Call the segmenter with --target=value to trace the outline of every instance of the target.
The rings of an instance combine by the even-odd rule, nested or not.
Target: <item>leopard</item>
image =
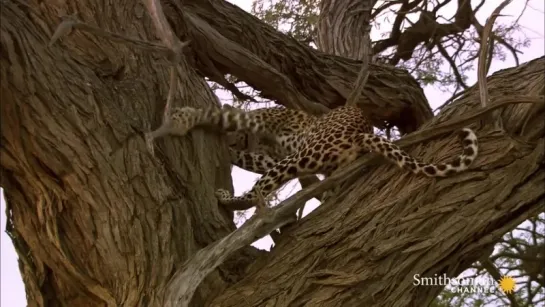
[[[245,170],[259,174],[263,174],[276,163],[295,151],[295,144],[299,144],[298,136],[304,129],[304,123],[311,123],[311,116],[304,112],[283,108],[274,107],[247,111],[224,104],[221,109],[234,118],[214,118],[219,110],[215,106],[203,110],[190,107],[175,108],[162,126],[148,135],[148,142],[168,134],[183,136],[192,128],[200,127],[222,133],[227,143],[229,151],[231,164],[235,165]],[[253,127],[251,122],[248,127],[240,126],[226,126],[220,121],[231,122],[235,121],[245,122],[250,121],[256,123],[266,123],[266,125],[257,125]],[[250,116],[251,120],[246,118]]]
[[[281,144],[276,143],[274,139],[266,138],[261,138],[246,131],[227,132],[224,138],[228,145],[232,164],[248,171],[262,175],[265,171],[273,166],[279,159],[283,159],[289,154],[294,152],[289,152],[287,148],[282,147]],[[298,178],[302,188],[305,188],[320,181],[314,174]],[[321,203],[325,202],[332,196],[336,195],[340,187],[336,186],[330,190],[326,191],[319,196],[314,198]],[[224,104],[221,108],[234,108],[232,105]]]
[[[239,109],[210,107],[203,108],[183,107],[174,110],[170,118],[158,129],[150,134],[151,140],[166,134],[185,135],[194,128],[201,126],[213,126],[227,132],[247,131],[256,135],[266,136],[285,149],[289,154],[281,159],[269,156],[262,175],[249,191],[240,196],[234,196],[226,189],[217,189],[215,195],[221,205],[232,207],[256,208],[261,211],[267,207],[263,200],[290,180],[312,174],[321,174],[328,177],[340,168],[344,167],[364,154],[371,152],[377,153],[400,168],[405,169],[415,174],[430,177],[447,177],[468,170],[478,155],[478,140],[474,131],[469,128],[460,129],[459,136],[464,151],[449,163],[425,163],[407,153],[386,138],[373,133],[373,128],[363,111],[356,105],[346,105],[334,109],[321,116],[310,115],[301,110],[280,107],[268,108],[245,111]],[[266,155],[253,155],[246,158],[258,160],[252,163],[259,165]]]
[[[271,158],[281,159],[291,153],[288,149],[277,143],[275,138],[268,137],[267,133],[264,135],[254,134],[249,131],[239,130],[234,132],[227,132],[224,138],[228,146],[231,158],[231,163],[241,168],[254,173],[263,174],[266,170],[274,165],[276,160]],[[232,105],[225,104],[221,107],[224,109],[235,109]]]
[[[278,144],[271,143],[270,141],[259,138],[247,132],[238,132],[225,135],[225,139],[229,150],[231,164],[248,171],[262,175],[270,168],[280,160],[290,154],[287,150]]]

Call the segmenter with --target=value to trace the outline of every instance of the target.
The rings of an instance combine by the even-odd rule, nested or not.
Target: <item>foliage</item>
[[[455,16],[459,9],[450,0],[430,1],[413,0],[415,1],[376,1],[372,15],[373,30],[371,35],[376,38],[374,43],[373,50],[379,61],[406,68],[424,85],[432,85],[437,86],[444,91],[450,91],[454,94],[468,87],[467,82],[469,75],[472,71],[477,59],[480,37],[485,20],[479,17],[478,12],[484,8],[493,8],[499,1],[484,0],[473,7],[471,14],[478,17],[473,21],[470,28],[466,30],[462,28],[459,32],[452,35],[441,36],[434,33],[430,39],[420,43],[414,48],[412,57],[402,60],[396,54],[399,37],[394,33],[402,33],[419,21],[423,12],[428,12],[425,16],[433,16],[435,24],[455,23]],[[270,25],[302,42],[315,46],[316,40],[316,26],[319,14],[319,0],[255,0],[252,7],[252,13],[259,18]],[[518,62],[517,54],[521,49],[529,46],[530,41],[518,24],[520,16],[509,21],[501,20],[497,21],[493,33],[497,37],[493,52],[493,60],[505,61],[510,55]],[[398,28],[394,27],[396,17],[400,15],[402,5],[415,6],[408,14],[404,14]],[[382,44],[386,41],[391,40],[392,36],[397,36],[394,43]],[[511,16],[516,16],[516,12],[511,12]]]
[[[319,18],[318,0],[308,0],[292,1],[284,0],[280,1],[274,0],[261,0],[259,1],[254,1],[252,5],[252,13],[263,21],[286,34],[291,36],[298,40],[309,44],[314,42],[316,28],[315,26]]]
[[[452,306],[503,306],[511,304],[511,306],[537,306],[545,303],[545,212],[536,217],[529,219],[512,231],[506,234],[500,242],[495,245],[495,250],[487,260],[492,266],[483,265],[483,261],[476,262],[472,268],[462,273],[463,277],[478,278],[491,278],[491,275],[513,277],[516,282],[515,291],[511,297],[507,296],[499,289],[493,293],[456,293],[446,289],[438,296],[431,306],[435,307]]]

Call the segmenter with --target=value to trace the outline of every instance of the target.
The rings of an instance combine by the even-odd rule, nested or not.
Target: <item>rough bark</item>
[[[312,101],[331,108],[343,105],[349,95],[361,66],[359,61],[321,53],[282,34],[234,5],[222,0],[189,0],[183,2],[183,7],[177,8],[175,4],[171,4],[173,9],[165,13],[175,27],[176,31],[183,39],[188,38],[195,42],[192,46],[191,56],[196,59],[195,64],[202,73],[214,80],[218,75],[230,74],[261,91],[262,96],[272,99],[283,105],[313,111]],[[383,128],[387,122],[398,127],[403,134],[413,131],[431,118],[433,114],[419,85],[407,71],[384,65],[371,65],[369,78],[359,103],[369,114],[375,126]]]
[[[471,171],[451,178],[434,180],[414,176],[387,164],[366,169],[359,180],[343,187],[343,193],[323,204],[284,234],[285,240],[279,242],[267,257],[260,258],[251,268],[246,278],[231,287],[212,302],[210,306],[361,306],[363,301],[365,306],[427,306],[443,287],[415,287],[412,283],[414,274],[429,276],[445,274],[454,278],[482,256],[488,256],[490,247],[506,233],[527,219],[543,211],[545,199],[543,159],[545,155],[545,103],[511,105],[501,112],[507,131],[503,133],[475,124],[480,141],[480,155]],[[513,95],[527,95],[543,98],[545,91],[545,56],[518,67],[498,72],[488,79],[491,99]],[[460,148],[453,135],[414,148],[408,152],[427,160],[444,161],[453,156]],[[465,94],[422,128],[429,128],[480,107],[478,88],[472,87]]]
[[[363,50],[364,46],[363,33],[364,27],[370,23],[361,12],[365,7],[363,1],[354,0],[352,1],[322,0],[320,3],[320,13],[317,25],[317,45],[320,50],[329,54],[337,55],[356,60],[363,60]],[[370,5],[373,7],[377,1],[372,0]],[[358,14],[353,12],[358,10]]]
[[[70,305],[79,306],[164,306],[164,287],[176,269],[198,250],[234,230],[232,215],[218,208],[212,192],[217,188],[229,185],[229,169],[225,147],[214,134],[198,131],[185,138],[166,138],[158,141],[157,159],[147,153],[141,133],[158,125],[168,88],[168,72],[163,58],[76,30],[49,48],[47,44],[62,16],[77,12],[80,20],[109,31],[144,40],[154,40],[154,30],[142,4],[134,1],[117,1],[107,4],[88,1],[44,3],[8,1],[2,4],[0,30],[1,124],[0,173],[8,209],[9,229],[18,252],[30,306]],[[201,106],[216,103],[202,76],[217,78],[219,74],[228,73],[248,82],[286,105],[300,103],[306,108],[311,100],[330,107],[340,105],[348,94],[359,69],[358,62],[319,53],[283,36],[233,5],[219,0],[197,1],[189,0],[180,9],[175,2],[162,2],[172,9],[166,10],[178,36],[193,42],[180,66],[178,104]],[[422,91],[406,71],[373,65],[362,104],[371,110],[378,123],[388,120],[406,131],[413,131],[432,115]],[[193,306],[201,306],[235,284],[225,295],[227,305],[234,304],[234,294],[256,276],[255,267],[243,283],[236,284],[251,262],[261,267],[269,256],[275,264],[282,247],[258,260],[259,253],[249,247],[232,257],[201,284],[193,300]],[[501,176],[513,168],[526,169],[525,177],[502,177],[505,190],[512,181],[520,191],[533,184],[531,157],[541,154],[535,145],[521,146],[514,142],[518,160],[509,160],[514,149],[503,159],[485,154],[481,164],[490,168],[435,184],[447,188],[432,195],[438,197],[450,191],[447,183],[492,174]],[[382,211],[376,216],[370,216],[316,238],[309,238],[309,221],[297,225],[304,230],[297,238],[310,248],[305,254],[316,255],[316,249],[308,244],[312,241],[326,249],[322,241],[339,241],[338,251],[344,248],[343,257],[361,242],[345,234],[351,229],[366,231],[371,224],[359,224],[394,212]],[[528,141],[543,141],[543,128],[533,121],[521,128],[520,118],[529,107],[517,106],[504,111],[509,132],[529,137]],[[503,219],[506,228],[533,211],[535,202],[543,199],[528,195],[499,218],[494,217],[484,234],[504,231],[495,221]],[[536,81],[521,71],[505,87],[515,93],[543,93],[543,80]],[[416,199],[428,181],[413,179],[410,185],[404,173],[405,182],[399,194]],[[351,209],[357,211],[353,199],[367,195],[364,188],[344,201],[348,206],[336,211],[336,215]],[[505,137],[492,136],[482,142],[489,148],[496,143],[509,148]],[[316,224],[331,227],[320,220],[329,204],[313,214]],[[385,176],[381,181],[391,188],[399,187],[398,181]],[[340,263],[335,254],[325,254],[322,262]],[[318,287],[302,288],[301,294],[309,298]],[[509,206],[515,194],[507,196],[500,206]],[[447,218],[453,212],[439,213],[431,211],[439,219]],[[286,285],[294,282],[299,273],[295,270]],[[273,280],[269,289],[279,292],[278,283]],[[343,289],[357,295],[361,287]],[[383,203],[379,194],[368,203]],[[357,190],[365,184],[359,181],[350,190]],[[242,295],[238,304],[245,305],[248,298]],[[460,106],[450,109],[460,113],[465,108]],[[289,254],[285,261],[301,256]],[[411,187],[416,191],[414,195],[407,192]],[[389,258],[404,257],[394,253]],[[375,287],[385,286],[381,281]],[[415,200],[408,205],[414,208]]]
[[[154,29],[142,5],[134,1],[119,2],[107,7],[79,1],[69,9],[62,4],[30,5],[10,1],[2,4],[0,75],[1,79],[1,175],[11,228],[27,293],[29,306],[120,306],[162,306],[163,288],[173,271],[199,249],[226,235],[235,228],[231,214],[221,212],[213,195],[214,189],[230,185],[230,170],[225,147],[215,135],[198,132],[187,138],[171,138],[159,141],[159,158],[154,159],[147,153],[141,134],[151,123],[158,124],[168,89],[168,67],[147,53],[137,51],[90,34],[75,31],[50,48],[46,45],[60,21],[57,16],[76,11],[80,19],[110,31],[146,40],[154,40]],[[175,99],[198,107],[215,103],[216,99],[203,79],[187,63],[181,62],[180,91]],[[224,267],[208,277],[193,300],[196,305],[202,305],[204,298],[216,294],[236,277],[236,272],[252,259],[252,248],[235,257],[230,268]]]

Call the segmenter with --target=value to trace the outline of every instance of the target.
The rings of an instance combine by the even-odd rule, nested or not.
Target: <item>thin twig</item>
[[[512,0],[504,0],[493,12],[485,24],[481,39],[478,62],[478,81],[480,96],[481,105],[483,108],[487,106],[489,101],[487,83],[486,77],[489,65],[487,65],[487,55],[489,48],[493,48],[493,38],[491,34],[494,23],[503,8],[510,4]],[[502,130],[502,125],[501,118],[498,112],[493,112],[491,115],[497,129]],[[491,49],[489,53],[493,53]],[[489,59],[491,63],[492,58]]]
[[[203,279],[226,259],[239,249],[270,233],[292,221],[290,217],[310,199],[319,195],[333,187],[358,175],[361,169],[379,160],[381,157],[375,154],[367,154],[332,175],[324,180],[298,192],[274,207],[259,215],[254,215],[240,227],[227,236],[215,242],[200,250],[183,265],[173,276],[167,288],[167,299],[166,306],[172,306],[177,303],[184,307],[188,305],[196,289]],[[499,98],[495,104],[473,110],[467,115],[427,129],[410,134],[395,142],[400,147],[408,147],[463,127],[487,114],[492,111],[510,104],[527,103],[543,103],[544,96],[520,96]]]
[[[433,109],[433,113],[434,113],[441,110],[445,107],[447,106],[454,101],[466,93],[467,93],[466,91],[462,91],[454,94],[446,101],[441,105],[434,110]],[[456,91],[458,89],[457,87]]]
[[[490,259],[485,259],[480,261],[482,266],[495,280],[499,282],[500,279],[502,278],[501,273],[495,265]],[[504,293],[507,297],[511,304],[510,306],[513,307],[519,307],[515,295],[512,293]]]
[[[356,105],[359,98],[362,93],[368,78],[369,74],[370,44],[370,29],[371,31],[370,19],[373,2],[372,0],[363,0],[362,5],[361,13],[363,16],[363,24],[364,22],[363,31],[362,66],[355,83],[354,89],[352,91],[348,96],[346,104],[347,106]]]
[[[447,62],[451,67],[451,69],[455,77],[457,83],[461,86],[466,90],[470,87],[464,82],[463,77],[458,69],[457,65],[455,61],[454,56],[451,57],[445,48],[441,43],[442,42],[437,42],[436,46],[440,54],[444,57]]]

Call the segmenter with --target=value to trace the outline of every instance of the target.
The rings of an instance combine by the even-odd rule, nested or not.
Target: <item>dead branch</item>
[[[346,106],[356,105],[363,91],[369,75],[369,70],[370,48],[371,43],[370,34],[371,29],[370,20],[371,11],[373,3],[373,0],[366,0],[368,1],[363,1],[362,6],[361,14],[363,15],[363,20],[364,24],[363,29],[363,46],[362,50],[363,56],[361,69],[355,82],[354,87],[352,91],[349,95],[347,99]]]
[[[487,50],[494,48],[492,43],[493,37],[490,35],[496,18],[504,7],[508,5],[513,0],[504,0],[493,12],[487,21],[483,30],[481,40],[478,63],[478,81],[480,96],[481,106],[486,107],[489,102],[488,91],[486,77],[489,65],[487,65]],[[498,112],[492,112],[491,117],[495,124],[495,129],[502,130],[502,123]],[[489,62],[493,61],[490,57]],[[490,53],[492,53],[491,49]]]
[[[171,111],[172,105],[172,100],[177,89],[177,65],[181,59],[182,49],[189,44],[189,40],[183,43],[179,40],[170,26],[163,12],[161,4],[158,0],[144,0],[144,2],[155,26],[157,33],[164,45],[168,47],[172,53],[169,82],[169,92],[168,92],[163,114],[163,124],[167,121]],[[151,132],[145,134],[146,144],[150,153],[154,155],[154,147]]]
[[[254,214],[245,224],[224,238],[202,249],[186,262],[174,275],[169,284],[167,291],[168,302],[166,306],[172,306],[173,302],[179,302],[183,306],[188,306],[194,292],[203,279],[233,253],[239,249],[289,223],[294,212],[305,204],[310,199],[319,195],[335,186],[356,176],[361,169],[380,160],[380,156],[373,154],[367,154],[349,165],[343,168],[324,180],[296,193],[276,206],[258,215]],[[417,144],[463,127],[494,110],[511,104],[526,103],[543,103],[543,96],[517,96],[501,99],[493,105],[471,111],[468,115],[427,129],[410,134],[395,143],[402,148]]]
[[[503,38],[493,33],[491,33],[492,38],[500,44],[510,51],[515,61],[515,65],[516,63],[517,67],[520,63],[517,53],[522,53],[510,44]],[[476,30],[478,34],[482,37],[482,34],[484,30],[484,27],[480,24],[476,18],[473,18],[473,22],[472,23]]]
[[[167,118],[170,112],[172,99],[177,88],[177,84],[176,80],[177,76],[176,71],[177,70],[176,66],[180,59],[183,48],[189,44],[189,40],[183,43],[179,40],[170,26],[163,12],[161,4],[158,0],[144,0],[144,4],[146,5],[158,34],[161,40],[172,52],[173,57],[172,61],[173,63],[170,69],[170,81],[168,94],[164,112],[163,121],[167,120]]]
[[[69,34],[74,29],[91,33],[95,35],[109,39],[113,41],[125,44],[135,48],[147,51],[156,52],[166,55],[170,53],[171,50],[162,45],[154,43],[131,38],[127,37],[95,27],[79,21],[74,14],[61,17],[61,22],[57,27],[49,42],[48,47],[54,45],[60,38]]]
[[[478,81],[480,94],[481,106],[486,107],[488,103],[488,92],[486,80],[487,68],[487,52],[489,48],[493,48],[493,44],[489,44],[489,40],[493,40],[490,34],[491,34],[492,30],[495,20],[503,8],[509,4],[513,0],[504,0],[493,12],[487,21],[483,30],[481,40],[478,62]]]
[[[200,250],[188,260],[185,265],[174,274],[167,287],[167,292],[165,306],[169,307],[180,306],[184,307],[188,306],[197,287],[207,275],[224,262],[226,258],[233,254],[237,250],[270,233],[290,222],[294,211],[282,210],[275,209],[269,210],[265,210],[258,215],[255,215],[247,221],[239,228],[222,239]]]

